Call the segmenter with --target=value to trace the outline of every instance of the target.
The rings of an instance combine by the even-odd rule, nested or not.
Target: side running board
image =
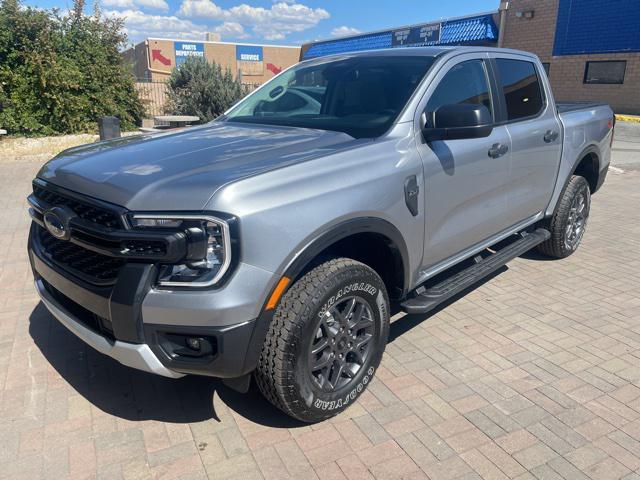
[[[531,249],[549,238],[551,233],[544,229],[538,229],[532,232],[520,234],[521,238],[484,258],[476,257],[476,262],[468,267],[451,275],[438,283],[427,288],[420,286],[414,291],[414,295],[401,303],[402,310],[411,314],[421,314],[429,312],[440,304],[468,288],[500,268],[508,262]]]

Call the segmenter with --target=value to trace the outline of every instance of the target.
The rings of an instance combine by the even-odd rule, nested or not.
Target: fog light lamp
[[[186,342],[187,347],[195,351],[197,351],[201,350],[201,339],[199,338],[188,337],[185,342]]]

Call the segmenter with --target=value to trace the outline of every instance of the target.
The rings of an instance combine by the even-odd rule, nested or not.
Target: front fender
[[[400,231],[389,221],[375,217],[359,217],[343,221],[335,225],[324,228],[303,245],[299,246],[283,263],[278,272],[290,278],[296,278],[312,260],[329,247],[339,241],[352,235],[363,233],[373,233],[378,234],[387,239],[391,248],[397,250],[402,260],[403,279],[403,292],[406,293],[410,280],[409,256],[406,243]]]

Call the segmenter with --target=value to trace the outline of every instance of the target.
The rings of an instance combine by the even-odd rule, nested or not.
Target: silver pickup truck
[[[222,378],[235,389],[247,390],[252,377],[268,400],[291,416],[307,422],[321,421],[349,407],[371,382],[387,343],[390,315],[398,311],[423,314],[464,291],[517,256],[535,247],[546,255],[560,259],[576,251],[586,228],[592,194],[600,188],[607,172],[615,119],[608,105],[556,104],[543,68],[536,56],[520,51],[474,47],[445,48],[427,47],[362,52],[305,61],[283,72],[209,124],[173,132],[124,138],[66,150],[43,166],[34,182],[29,200],[32,223],[28,248],[37,290],[50,312],[90,346],[128,366],[173,378],[192,373]]]

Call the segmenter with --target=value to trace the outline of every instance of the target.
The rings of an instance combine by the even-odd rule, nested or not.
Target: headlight
[[[187,258],[184,263],[172,265],[161,265],[159,271],[158,286],[168,286],[206,287],[216,284],[227,270],[230,264],[230,243],[229,226],[226,221],[212,216],[202,215],[173,215],[131,214],[128,219],[133,229],[160,229],[164,228],[179,229],[185,232],[188,239],[188,250]]]

